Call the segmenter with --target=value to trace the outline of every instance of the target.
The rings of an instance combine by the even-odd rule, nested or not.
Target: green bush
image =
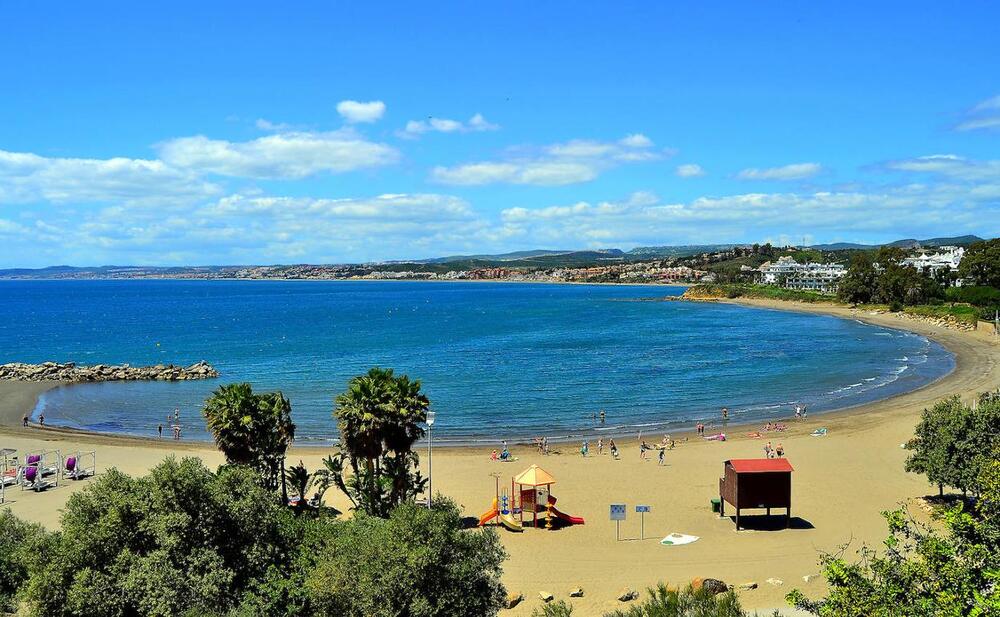
[[[571,617],[573,612],[572,606],[563,600],[558,601],[546,604],[539,608],[535,609],[532,613],[532,617]]]
[[[670,589],[661,583],[657,588],[648,590],[648,600],[624,610],[619,610],[606,614],[605,617],[747,617],[747,613],[743,611],[735,594],[731,591],[716,596],[704,588],[696,590],[689,587],[679,590]]]
[[[28,579],[29,573],[28,567],[34,555],[46,550],[45,543],[51,538],[40,526],[22,521],[14,516],[9,510],[4,510],[0,515],[0,613],[16,611],[16,594]]]
[[[237,609],[244,602],[258,608],[242,614],[297,615],[305,605],[305,591],[274,587],[276,581],[295,580],[290,571],[306,524],[277,503],[273,493],[262,488],[257,475],[247,467],[228,467],[215,474],[206,469],[200,459],[167,459],[142,478],[132,478],[112,468],[92,484],[69,498],[61,520],[62,529],[28,567],[32,574],[23,594],[33,615],[55,616],[68,615],[108,616],[131,615],[169,616],[188,612],[223,613]]]
[[[307,583],[316,614],[332,617],[455,617],[496,615],[503,605],[506,591],[500,581],[501,565],[506,556],[495,530],[463,530],[459,511],[450,501],[441,499],[432,510],[410,503],[397,506],[386,520],[357,511],[355,519],[338,525],[328,544],[318,557],[318,564]]]

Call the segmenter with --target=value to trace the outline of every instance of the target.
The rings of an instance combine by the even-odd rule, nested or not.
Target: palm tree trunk
[[[280,478],[281,486],[282,506],[288,504],[287,489],[286,479],[285,472],[285,458],[283,454],[280,461]],[[303,494],[301,497],[304,502],[305,497]]]

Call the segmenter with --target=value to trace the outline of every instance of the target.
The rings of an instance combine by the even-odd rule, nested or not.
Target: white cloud
[[[520,153],[506,160],[469,163],[451,167],[439,166],[432,170],[431,179],[444,184],[465,185],[482,185],[500,183],[553,186],[586,182],[597,178],[603,171],[622,164],[658,160],[664,155],[652,149],[653,143],[645,136],[636,134],[628,136],[616,142],[607,142],[579,139],[545,146],[527,154]]]
[[[996,129],[1000,130],[1000,94],[986,100],[982,101],[974,106],[964,114],[965,118],[954,127],[956,131],[963,132],[981,130],[992,130]]]
[[[956,126],[956,130],[964,132],[969,131],[988,129],[1000,129],[1000,115],[992,116],[969,119],[962,122]]]
[[[750,168],[740,171],[737,175],[738,179],[749,180],[761,180],[784,181],[799,180],[813,177],[822,171],[822,166],[816,163],[797,163],[778,167],[760,169],[758,168]]]
[[[291,128],[290,124],[282,123],[275,123],[263,118],[260,118],[255,121],[256,128],[266,131],[285,131]]]
[[[349,123],[372,123],[382,118],[386,109],[386,105],[381,101],[360,102],[352,100],[345,100],[338,103],[336,107],[338,113]]]
[[[382,166],[396,162],[399,157],[398,151],[388,145],[369,141],[349,128],[328,132],[286,132],[270,135],[246,142],[232,142],[199,136],[173,139],[158,145],[160,157],[169,164],[202,173],[265,179],[301,178],[323,172],[339,173]]]
[[[706,173],[704,169],[698,164],[682,164],[677,167],[675,171],[676,175],[683,178],[688,178],[704,176]]]
[[[30,203],[40,201],[59,203],[96,203],[105,202],[146,203],[187,202],[212,196],[221,192],[220,187],[199,178],[192,172],[170,166],[162,161],[124,158],[98,159],[72,158],[50,158],[31,153],[12,152],[0,150],[0,203]]]
[[[945,229],[959,233],[982,231],[992,226],[995,232],[999,223],[989,223],[983,214],[995,208],[988,195],[971,195],[966,185],[909,185],[892,189],[846,192],[780,193],[750,193],[719,197],[704,197],[681,203],[664,202],[647,193],[637,193],[622,201],[588,202],[535,208],[515,207],[502,211],[502,224],[506,236],[522,245],[584,246],[592,247],[733,242],[784,234],[799,238],[804,234],[851,234],[862,237],[941,233]]]
[[[453,133],[460,133],[494,131],[500,129],[499,125],[488,122],[481,114],[477,113],[465,123],[456,120],[432,117],[425,120],[412,120],[408,122],[403,130],[396,133],[399,137],[413,139],[430,132]]]
[[[1000,181],[1000,160],[989,160],[981,161],[969,159],[953,154],[938,154],[888,162],[884,166],[891,170],[918,173],[929,173],[966,181],[995,180]]]

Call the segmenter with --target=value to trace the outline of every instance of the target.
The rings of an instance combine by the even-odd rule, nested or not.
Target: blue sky
[[[366,261],[541,248],[591,248],[715,242],[876,242],[908,237],[1000,233],[1000,6],[979,2],[952,5],[925,3],[715,3],[503,3],[295,3],[287,8],[261,3],[89,3],[66,5],[0,4],[0,267],[117,264],[214,264]]]

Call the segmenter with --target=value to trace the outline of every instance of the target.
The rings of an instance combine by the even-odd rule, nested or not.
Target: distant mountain
[[[387,262],[390,263],[445,263],[474,260],[491,261],[513,261],[528,258],[551,255],[562,255],[577,252],[572,250],[525,250],[499,254],[460,255],[440,257],[407,261]]]
[[[813,245],[808,248],[822,250],[869,250],[876,249],[882,246],[888,246],[902,248],[907,248],[949,246],[967,246],[972,243],[984,240],[976,235],[965,235],[956,237],[941,237],[922,240],[912,239],[903,239],[881,245],[871,245],[852,243],[837,243]]]
[[[737,246],[745,246],[747,245],[727,244],[710,244],[708,245],[697,245],[653,246],[637,247],[628,251],[627,255],[631,258],[646,259],[686,257],[701,254],[729,250]]]

